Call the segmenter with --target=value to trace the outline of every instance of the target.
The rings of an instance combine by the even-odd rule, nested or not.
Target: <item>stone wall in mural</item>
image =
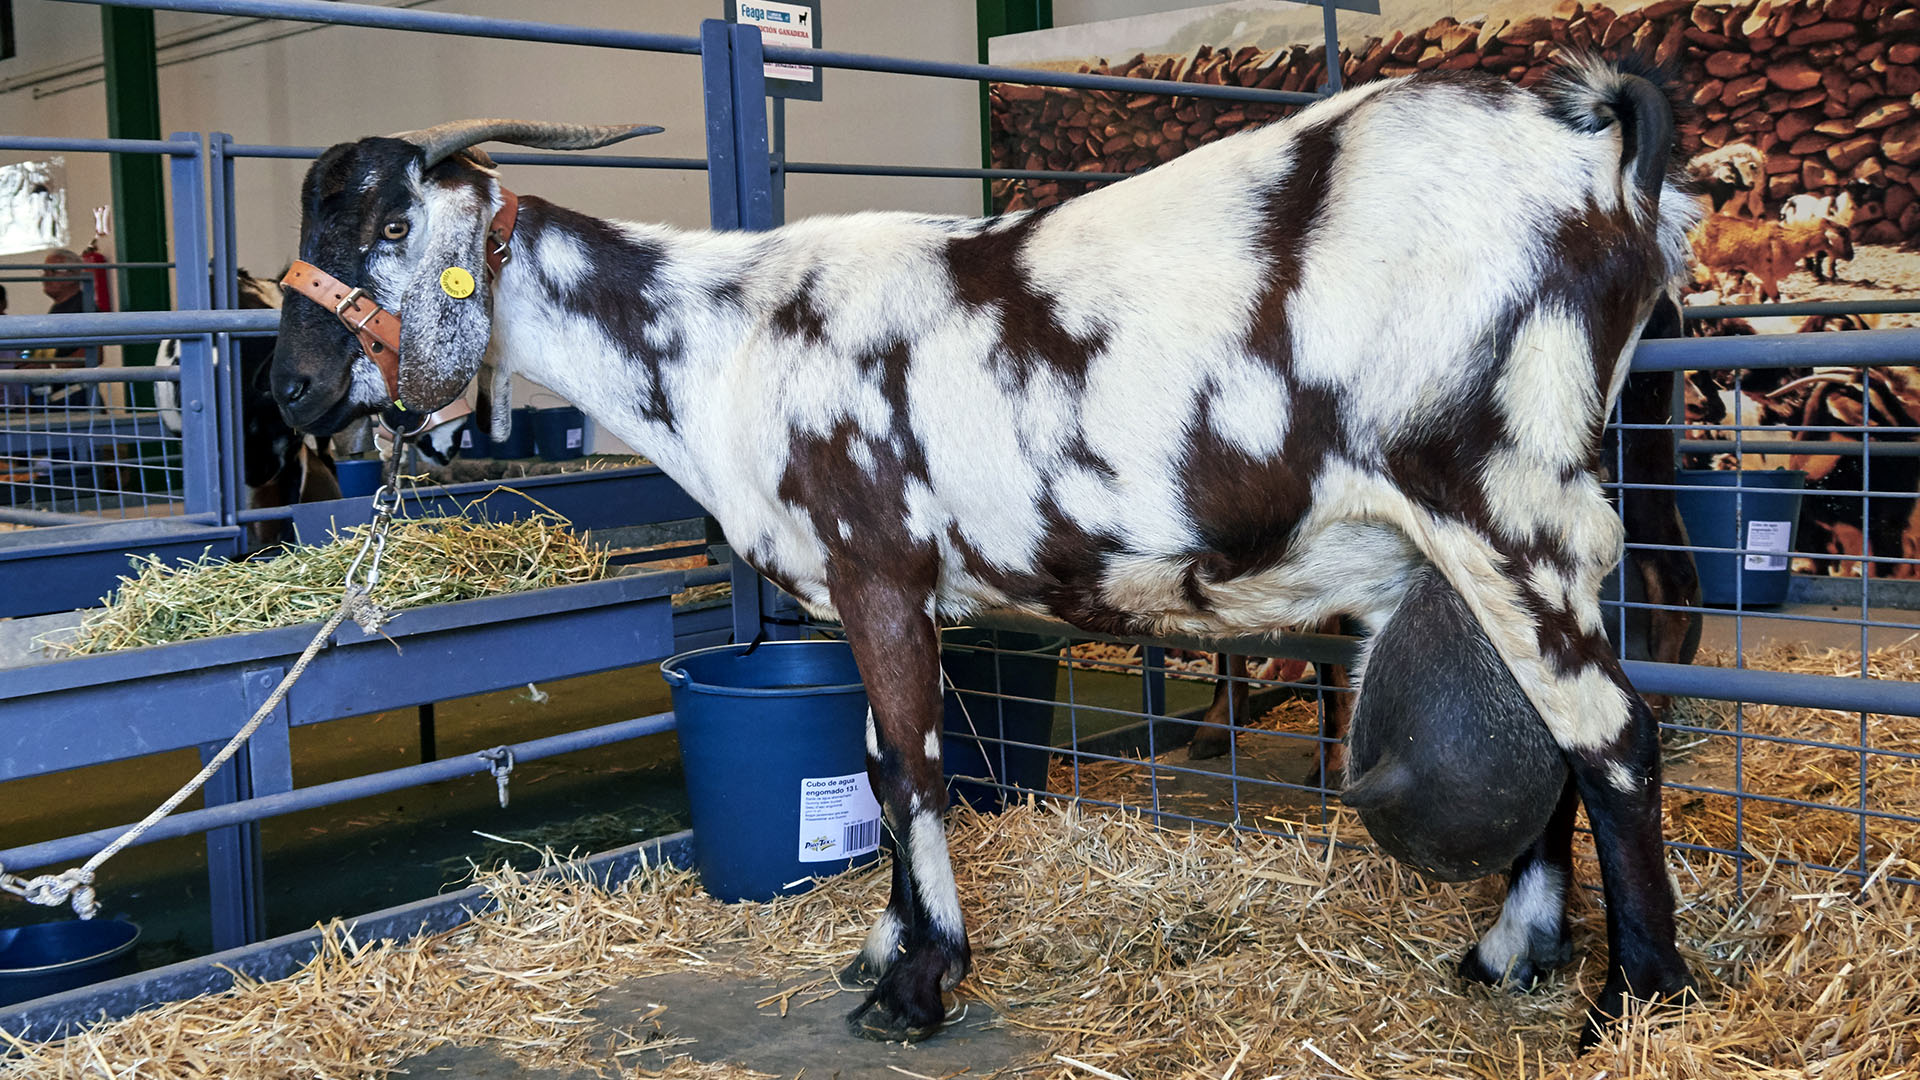
[[[1471,16],[1429,0],[1383,0],[1381,16],[1341,15],[1340,71],[1347,85],[1428,70],[1478,70],[1528,86],[1547,75],[1556,52],[1572,47],[1646,54],[1678,72],[1684,161],[1711,213],[1694,236],[1695,262],[1687,303],[1920,298],[1920,11],[1912,0],[1660,0],[1644,5],[1514,3]],[[1169,15],[995,40],[993,60],[1028,66],[1271,89],[1312,91],[1327,81],[1318,10],[1240,2]],[[993,165],[1006,168],[1132,173],[1293,110],[1167,95],[1135,95],[998,84],[990,89]],[[1904,369],[1862,372],[1804,370],[1692,374],[1687,391],[1692,423],[1785,426],[1798,441],[1859,440],[1862,424],[1893,430],[1873,433],[1874,443],[1913,442],[1920,431],[1920,372]],[[1920,458],[1875,455],[1868,483],[1859,458],[1824,454],[1746,456],[1746,468],[1804,468],[1818,493],[1805,500],[1798,549],[1810,553],[1920,557]],[[1689,324],[1700,335],[1920,326],[1920,315],[1823,319],[1770,317]],[[1094,182],[997,182],[993,194],[1002,210],[1040,209],[1097,186]],[[1859,574],[1859,559],[1797,559],[1800,571]],[[1869,574],[1920,578],[1920,566],[1867,564]],[[1736,467],[1729,454],[1686,464]]]

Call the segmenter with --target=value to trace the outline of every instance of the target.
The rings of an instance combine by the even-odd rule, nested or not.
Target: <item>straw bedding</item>
[[[1531,996],[1461,984],[1452,963],[1497,914],[1500,883],[1430,884],[1370,850],[1230,831],[1158,828],[1139,815],[1044,804],[985,818],[957,809],[950,843],[977,961],[965,991],[992,1004],[1013,1028],[1036,1037],[1029,1077],[1217,1077],[1490,1078],[1920,1078],[1920,890],[1884,880],[1920,876],[1920,822],[1872,822],[1868,881],[1791,865],[1749,864],[1741,889],[1730,858],[1673,851],[1682,943],[1704,991],[1703,1008],[1631,1020],[1595,1053],[1576,1057],[1572,1041],[1586,1002],[1604,980],[1605,916],[1592,889],[1577,890],[1572,909],[1576,961]],[[500,906],[461,929],[411,942],[354,942],[335,931],[322,955],[297,976],[154,1010],[54,1044],[16,1043],[0,1068],[17,1077],[378,1077],[437,1044],[490,1045],[533,1066],[594,1065],[607,1076],[742,1077],[763,1075],[696,1059],[700,1048],[675,1039],[673,1004],[608,1023],[587,1015],[595,993],[625,980],[694,968],[798,988],[764,1007],[848,1010],[855,1002],[826,975],[854,952],[888,893],[883,866],[829,881],[809,895],[766,904],[720,905],[704,895],[692,874],[654,867],[612,892],[575,880],[498,871],[485,878]],[[1858,753],[1750,743],[1741,761],[1747,788],[1849,805],[1857,801]],[[1858,831],[1851,816],[1750,804],[1745,813],[1747,847],[1851,864]],[[1860,717],[1748,707],[1744,729],[1854,742]],[[1668,795],[1669,836],[1724,845],[1734,839],[1716,798]],[[1910,813],[1920,781],[1910,761],[1868,768],[1869,806]],[[1718,784],[1731,739],[1678,737],[1668,749],[1673,768]],[[1859,671],[1859,656],[1786,649],[1748,659],[1792,670]],[[1870,717],[1873,746],[1911,748],[1919,721]],[[1913,649],[1871,653],[1875,674],[1916,674]],[[1335,806],[1328,827],[1339,840],[1365,841],[1353,817]],[[1581,848],[1576,873],[1585,885],[1599,880],[1590,849]],[[1682,703],[1693,723],[1716,715],[1697,703]]]
[[[1682,938],[1702,979],[1708,1006],[1657,1022],[1636,1019],[1594,1055],[1575,1059],[1570,1041],[1581,1007],[1602,979],[1603,917],[1590,898],[1575,901],[1577,962],[1534,996],[1513,996],[1459,983],[1450,972],[1455,955],[1496,914],[1497,885],[1429,885],[1379,855],[1269,837],[1157,829],[1136,815],[1023,806],[992,819],[959,813],[951,842],[977,959],[968,991],[992,1003],[1014,1027],[1037,1036],[1032,1076],[1090,1076],[1054,1054],[1126,1077],[1242,1076],[1365,1077],[1894,1077],[1920,1074],[1920,890],[1875,883],[1856,901],[1854,882],[1799,869],[1752,875],[1742,898],[1723,863],[1695,860],[1683,883]],[[698,967],[745,977],[810,982],[786,1006],[846,1010],[854,1001],[821,975],[855,950],[887,892],[882,868],[834,880],[806,897],[728,907],[705,897],[690,873],[655,868],[611,893],[581,882],[500,873],[489,878],[500,908],[455,932],[406,943],[354,943],[336,932],[322,955],[298,976],[163,1008],[53,1044],[15,1044],[11,1075],[39,1077],[371,1077],[440,1043],[489,1044],[533,1065],[599,1062],[609,1075],[754,1076],[685,1059],[663,1063],[647,1046],[696,1055],[699,1048],[672,1044],[673,1005],[625,1024],[582,1022],[592,994],[622,979]],[[1920,867],[1893,856],[1884,869],[1910,875]]]

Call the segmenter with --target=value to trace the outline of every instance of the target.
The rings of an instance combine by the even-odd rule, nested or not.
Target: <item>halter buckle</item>
[[[344,311],[365,295],[365,289],[361,287],[354,287],[336,304],[333,310],[336,316],[344,320]],[[367,321],[363,319],[362,325]]]

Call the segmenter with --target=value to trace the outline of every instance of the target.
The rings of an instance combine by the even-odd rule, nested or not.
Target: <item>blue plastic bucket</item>
[[[511,409],[509,416],[509,434],[506,439],[492,442],[493,458],[508,460],[531,458],[535,451],[533,418],[536,410],[530,407]]]
[[[1694,555],[1705,605],[1778,606],[1786,600],[1790,578],[1788,554],[1794,548],[1805,472],[1789,470],[1682,470],[1677,472],[1676,502],[1692,545],[1697,547],[1742,549],[1741,553],[1696,551]]]
[[[133,973],[136,963],[134,949],[139,937],[139,926],[124,920],[97,919],[53,922],[0,930],[0,1007],[26,1001]]]
[[[942,666],[950,683],[944,694],[943,764],[950,794],[980,811],[994,812],[1020,797],[990,783],[1045,792],[1050,758],[1060,651],[1070,643],[1063,637],[958,627],[942,631]],[[951,646],[981,646],[981,651]]]
[[[373,495],[381,485],[382,463],[379,459],[342,459],[335,462],[336,477],[343,497],[360,497]]]
[[[864,735],[868,701],[850,647],[840,641],[793,641],[719,646],[679,654],[660,664],[671,691],[691,812],[696,867],[706,890],[723,901],[758,900],[805,891],[814,879],[875,861],[881,837],[880,812],[867,780]]]
[[[536,409],[533,422],[537,452],[542,459],[549,461],[562,461],[581,457],[585,452],[586,416],[579,408],[568,406]]]

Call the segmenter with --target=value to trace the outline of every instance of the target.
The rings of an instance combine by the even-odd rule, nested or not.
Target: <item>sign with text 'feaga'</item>
[[[822,43],[819,22],[819,0],[727,0],[727,19],[739,24],[757,27],[761,30],[763,46],[770,48],[820,48]],[[769,96],[808,100],[822,100],[821,69],[809,66],[769,62],[763,67]]]

